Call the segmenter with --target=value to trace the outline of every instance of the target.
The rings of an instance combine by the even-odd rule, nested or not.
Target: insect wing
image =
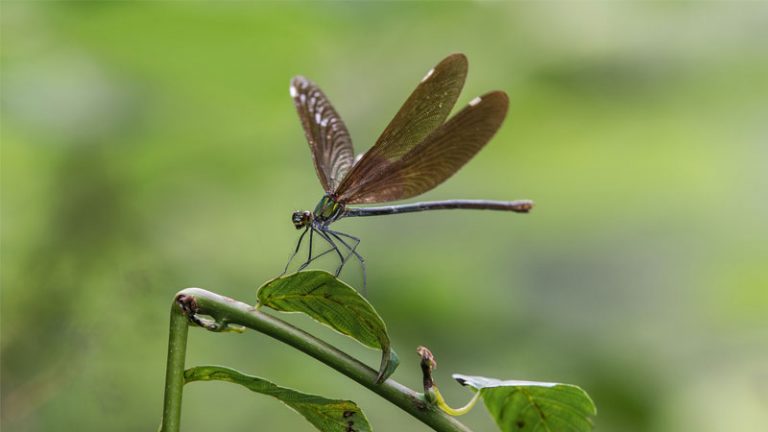
[[[387,169],[374,171],[360,183],[339,196],[339,200],[349,204],[375,203],[399,200],[419,195],[435,187],[450,177],[472,158],[495,134],[505,118],[508,106],[508,97],[504,92],[496,91],[474,99],[467,106],[428,136],[420,143],[398,159],[386,163]]]
[[[444,123],[455,103],[464,84],[467,73],[467,58],[462,54],[454,54],[449,56],[428,72],[397,113],[371,149],[367,151],[349,172],[335,191],[340,201],[359,196],[361,192],[370,189],[368,184],[392,169],[393,164],[397,163],[417,146],[438,127]]]
[[[333,192],[353,164],[354,156],[352,142],[346,126],[325,95],[312,81],[298,75],[291,81],[290,92],[293,99],[310,147],[318,178],[326,192]]]

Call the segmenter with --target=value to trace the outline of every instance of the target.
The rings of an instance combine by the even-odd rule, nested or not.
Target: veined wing
[[[383,169],[377,169],[369,174],[363,181],[355,184],[338,196],[338,200],[347,204],[376,203],[406,199],[423,193],[435,187],[450,177],[475,155],[493,136],[502,124],[508,108],[508,97],[504,92],[496,91],[474,99],[463,109],[399,159],[382,161]],[[350,173],[354,172],[356,165]]]
[[[467,73],[467,58],[462,54],[454,54],[447,57],[427,73],[386,128],[372,148],[365,153],[344,178],[339,186],[335,191],[338,197],[358,197],[362,191],[369,189],[368,184],[391,169],[392,165],[400,160],[422,142],[427,136],[444,123],[454,105],[463,86]]]
[[[310,147],[318,178],[326,192],[331,192],[335,190],[352,165],[354,158],[352,142],[346,126],[325,95],[313,82],[301,76],[297,76],[291,80],[290,93],[293,99]]]

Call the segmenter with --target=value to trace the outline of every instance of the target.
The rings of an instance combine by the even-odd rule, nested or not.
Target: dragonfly
[[[309,232],[309,249],[306,261],[297,268],[299,272],[322,256],[335,252],[340,260],[334,275],[338,277],[346,263],[354,256],[361,264],[364,288],[366,283],[365,260],[357,250],[361,240],[355,236],[331,229],[331,225],[342,218],[374,216],[449,209],[494,210],[527,213],[534,207],[531,200],[502,201],[458,199],[383,206],[354,206],[384,203],[412,198],[430,190],[447,180],[485,146],[502,124],[508,110],[508,96],[502,91],[492,91],[473,99],[461,110],[446,121],[456,102],[466,80],[468,64],[465,54],[457,53],[448,56],[428,71],[371,148],[355,158],[351,137],[345,124],[326,96],[315,83],[301,76],[293,77],[289,89],[309,145],[317,175],[325,193],[313,211],[294,211],[291,220],[296,229],[303,231],[283,273],[284,274],[299,251],[304,238]],[[316,234],[331,247],[313,256],[313,238]]]

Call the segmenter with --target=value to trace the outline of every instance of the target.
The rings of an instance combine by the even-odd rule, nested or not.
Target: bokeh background
[[[161,412],[169,307],[175,291],[195,285],[252,303],[260,283],[280,273],[298,237],[289,220],[292,210],[313,208],[322,193],[287,89],[290,77],[302,73],[319,83],[344,117],[359,151],[368,148],[427,70],[452,51],[467,53],[471,71],[459,105],[490,89],[504,89],[512,100],[507,122],[490,144],[456,176],[422,198],[534,199],[538,207],[528,216],[486,212],[437,212],[340,221],[337,228],[363,238],[360,250],[369,262],[369,298],[387,322],[402,363],[394,378],[412,387],[420,387],[415,347],[427,344],[438,358],[437,380],[452,405],[464,404],[470,393],[451,382],[450,373],[574,383],[586,389],[598,403],[598,431],[768,431],[768,3],[381,3],[2,2],[2,430],[155,431]],[[212,334],[192,329],[187,364],[224,364],[308,392],[357,401],[379,431],[422,431],[425,427],[358,385],[300,353],[259,334]],[[310,430],[310,425],[276,401],[232,385],[205,383],[186,388],[183,430]],[[377,354],[297,316],[289,319],[377,366]],[[479,408],[465,419],[475,430],[494,430],[490,418]],[[360,269],[351,264],[342,276],[359,286]]]

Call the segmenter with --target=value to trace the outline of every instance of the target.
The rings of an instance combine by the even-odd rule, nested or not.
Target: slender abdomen
[[[510,211],[520,213],[528,213],[533,207],[533,202],[528,200],[508,201],[472,200],[449,200],[445,201],[418,202],[411,204],[375,207],[361,207],[355,208],[349,207],[345,208],[342,217],[354,217],[371,216],[404,213],[436,210],[459,209]]]

